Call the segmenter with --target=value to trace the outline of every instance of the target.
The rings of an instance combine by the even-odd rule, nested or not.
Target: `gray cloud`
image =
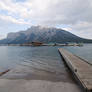
[[[58,23],[59,24],[73,24],[78,22],[79,21],[86,21],[90,22],[91,21],[92,23],[92,17],[91,19],[92,13],[91,14],[92,7],[91,3],[92,1],[88,0],[53,0],[53,1],[51,0],[51,2],[47,3],[47,5],[46,9],[44,9],[40,11],[38,10],[40,9],[35,9],[37,10],[33,11],[34,15],[33,14],[32,18],[40,22],[45,23],[46,23],[46,24],[51,22],[52,25],[52,22],[56,24]],[[37,16],[34,16],[35,15]]]
[[[33,22],[34,24],[38,25],[40,24],[43,25],[48,25],[52,26],[61,25],[63,24],[66,25],[66,29],[70,29],[72,30],[68,30],[71,32],[80,36],[88,38],[92,38],[91,36],[92,34],[91,29],[92,31],[92,1],[90,0],[25,0],[25,2],[13,2],[13,0],[1,0],[0,3],[0,8],[1,10],[5,10],[8,11],[10,17],[11,16],[9,21],[17,23],[26,24],[30,24],[31,26]],[[12,15],[16,15],[18,18],[17,20],[16,17],[12,17]],[[22,20],[21,22],[18,20]],[[29,21],[24,21],[27,20]],[[6,17],[7,19],[8,17]],[[9,16],[7,15],[6,16]],[[67,27],[68,25],[68,28]]]

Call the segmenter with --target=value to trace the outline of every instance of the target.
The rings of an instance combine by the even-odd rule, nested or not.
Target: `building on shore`
[[[40,46],[44,43],[41,42],[31,42],[32,46]]]

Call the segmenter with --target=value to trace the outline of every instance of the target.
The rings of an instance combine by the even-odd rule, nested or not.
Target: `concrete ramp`
[[[74,55],[66,50],[61,48],[60,47],[59,51],[62,57],[69,68],[72,72],[72,75],[73,73],[82,87],[83,87],[86,92],[92,92],[92,65],[80,58],[75,55]]]

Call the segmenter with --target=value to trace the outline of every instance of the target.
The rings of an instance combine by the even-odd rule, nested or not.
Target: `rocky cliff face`
[[[46,42],[44,43],[55,42],[59,43],[72,42],[86,42],[87,43],[92,42],[92,40],[84,39],[77,36],[71,33],[61,29],[53,28],[44,27],[38,26],[32,26],[32,27],[24,31],[22,31],[14,33],[10,33],[8,34],[6,39],[0,41],[0,43],[4,43],[19,44],[29,42],[35,41]]]

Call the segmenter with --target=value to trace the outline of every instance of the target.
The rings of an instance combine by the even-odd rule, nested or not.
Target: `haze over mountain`
[[[52,28],[48,27],[34,26],[33,26],[28,29],[24,31],[21,31],[14,33],[13,32],[8,34],[6,39],[0,40],[0,43],[3,44],[22,44],[27,42],[38,41],[46,43],[54,42],[59,43],[74,42],[81,43],[79,42],[87,43],[91,43],[92,41],[92,40],[82,38],[75,35],[69,32],[62,29],[55,28],[53,27],[54,28],[50,27]]]

